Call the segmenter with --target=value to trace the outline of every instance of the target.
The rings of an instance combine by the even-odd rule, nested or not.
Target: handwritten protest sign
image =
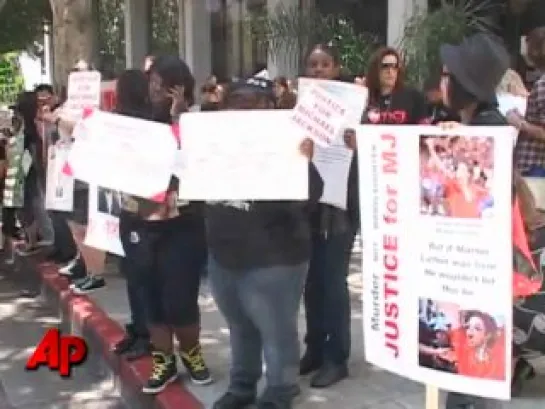
[[[314,152],[313,162],[324,181],[324,193],[319,201],[346,210],[347,202],[347,186],[350,167],[352,162],[353,152],[346,147],[342,135],[347,127],[354,127],[359,123],[368,100],[368,89],[364,87],[344,82],[320,80],[305,78],[299,78],[299,94],[302,95],[301,106],[306,106],[305,95],[313,92],[313,87],[317,87],[342,102],[344,112],[342,117],[337,118],[336,127],[330,134],[331,142],[325,146],[321,144],[316,144]],[[327,110],[316,108],[315,115],[323,121],[329,121],[333,114]]]
[[[306,200],[308,196],[308,160],[300,153],[299,148],[301,142],[300,133],[291,120],[289,111],[242,111],[238,112],[220,112],[192,113],[181,115],[180,127],[183,131],[183,138],[181,154],[183,166],[177,166],[181,179],[179,197],[184,200]]]
[[[84,182],[162,203],[171,178],[178,145],[176,136],[170,126],[155,122],[94,110],[90,116],[81,121],[68,160],[68,164],[63,171]]]
[[[97,71],[78,71],[70,74],[68,79],[67,100],[62,109],[64,114],[75,120],[80,119],[85,109],[98,108],[101,102],[101,74]]]
[[[397,126],[360,126],[358,132],[360,190],[368,193],[360,195],[363,249],[365,356],[372,364],[403,376],[429,385],[431,393],[436,388],[499,399],[509,399],[511,377],[512,302],[511,182],[511,165],[514,131],[508,127],[461,127],[453,133],[443,133],[435,127]]]

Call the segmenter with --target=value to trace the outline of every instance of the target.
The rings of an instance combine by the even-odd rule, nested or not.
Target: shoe
[[[87,294],[95,290],[102,288],[106,285],[104,278],[99,276],[95,276],[89,275],[85,280],[79,281],[73,286],[72,290],[75,294],[80,295]]]
[[[88,280],[88,276],[83,276],[85,277],[76,278],[72,278],[69,286],[70,290],[74,290],[76,287],[80,287],[82,285]]]
[[[321,368],[323,361],[320,355],[311,353],[307,350],[300,361],[300,375],[305,376]]]
[[[186,353],[182,351],[180,353],[181,359],[191,379],[195,384],[200,385],[205,385],[209,384],[213,382],[210,372],[205,362],[202,352],[200,344],[199,344]]]
[[[73,270],[76,266],[79,260],[80,255],[78,254],[74,259],[70,260],[67,264],[63,266],[58,269],[58,274],[65,276],[69,276],[73,275]]]
[[[127,361],[135,361],[142,358],[150,355],[152,349],[151,344],[148,338],[138,337],[135,342],[128,351],[126,351],[123,355]]]
[[[292,393],[293,388],[291,387],[287,390],[283,388],[279,389],[275,387],[267,387],[260,398],[258,400],[257,405],[257,409],[292,409],[293,398]]]
[[[156,394],[161,392],[171,383],[172,383],[178,379],[178,374],[175,357],[171,354],[166,354],[155,350],[152,354],[153,363],[152,372],[146,384],[142,387],[142,392],[148,394]]]
[[[115,344],[112,350],[115,354],[120,355],[125,353],[129,351],[136,341],[137,340],[137,336],[134,330],[134,326],[130,324],[125,326],[126,331],[126,335],[122,340]]]
[[[339,365],[335,364],[327,363],[315,374],[311,380],[310,386],[314,388],[326,388],[348,377],[348,370],[346,365]]]
[[[245,397],[236,395],[230,392],[227,392],[222,396],[213,404],[212,409],[244,409],[251,405],[255,403],[255,396],[249,396]]]

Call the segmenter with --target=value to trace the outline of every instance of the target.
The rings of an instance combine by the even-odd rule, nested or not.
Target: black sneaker
[[[221,396],[218,400],[213,403],[212,409],[244,409],[251,405],[255,403],[255,396],[242,396],[236,395],[230,392],[226,392],[223,396]]]
[[[153,363],[152,372],[148,380],[146,385],[143,385],[142,392],[148,394],[156,394],[162,391],[171,383],[177,380],[178,376],[178,373],[176,365],[176,361],[174,355],[170,355],[155,351],[152,353]]]
[[[187,352],[180,351],[181,359],[192,381],[196,384],[201,385],[205,385],[209,384],[213,382],[210,372],[204,360],[200,344],[194,347],[194,348]]]
[[[80,260],[80,255],[78,254],[75,258],[71,260],[63,266],[59,267],[58,272],[59,275],[66,276],[72,276]]]
[[[71,286],[72,291],[76,294],[79,295],[87,294],[93,291],[101,288],[106,285],[104,278],[99,276],[94,276],[90,275],[80,281],[74,282],[73,287]]]

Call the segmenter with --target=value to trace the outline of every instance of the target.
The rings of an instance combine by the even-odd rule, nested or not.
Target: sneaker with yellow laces
[[[178,376],[178,373],[175,356],[171,354],[166,354],[155,350],[152,354],[153,363],[152,372],[147,382],[147,384],[143,386],[142,391],[147,394],[156,394],[162,391],[171,383],[177,380]]]
[[[200,385],[205,385],[209,384],[213,382],[210,372],[204,360],[200,344],[199,344],[187,352],[181,351],[180,353],[181,359],[191,379],[195,384]]]

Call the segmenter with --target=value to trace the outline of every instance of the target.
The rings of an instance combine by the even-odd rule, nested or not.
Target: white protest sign
[[[313,161],[324,182],[324,191],[320,202],[345,210],[347,203],[347,187],[349,172],[353,156],[353,152],[345,146],[344,138],[340,137],[347,127],[353,127],[359,124],[368,101],[368,88],[357,85],[338,81],[330,81],[305,78],[300,78],[298,83],[300,95],[307,95],[313,86],[319,87],[340,100],[346,110],[340,126],[333,142],[328,146],[322,146],[318,143],[315,147]]]
[[[359,126],[358,142],[360,190],[365,193],[360,196],[363,250],[364,314],[365,351],[368,361],[379,367],[430,386],[466,394],[509,400],[511,391],[511,364],[513,277],[511,164],[514,130],[509,127],[460,127],[448,133],[432,126]],[[477,168],[483,172],[471,172]]]
[[[84,244],[91,247],[124,257],[124,253],[119,234],[119,217],[121,210],[121,196],[119,192],[94,186],[89,186],[89,198],[88,221],[87,229]]]
[[[52,210],[68,212],[73,211],[74,187],[75,181],[73,177],[65,174],[62,170],[67,160],[71,147],[70,143],[59,142],[49,147],[48,152],[45,205],[47,210]]]
[[[159,123],[95,110],[79,124],[78,133],[68,159],[68,165],[64,170],[75,177],[92,185],[100,186],[162,203],[173,173],[176,152],[178,148],[177,135],[173,127]]]
[[[299,96],[297,103],[292,112],[292,120],[298,126],[305,136],[309,137],[317,144],[321,146],[329,146],[337,140],[346,127],[348,111],[341,100],[332,95],[326,90],[316,85],[311,85],[310,89],[306,92]]]
[[[63,114],[67,115],[74,120],[81,118],[84,110],[96,108],[100,107],[101,97],[101,74],[97,71],[78,71],[70,73],[68,80],[67,95],[67,99],[62,108]]]
[[[180,187],[179,198],[183,200],[204,200],[211,201],[234,200],[308,200],[308,161],[300,152],[299,147],[302,141],[299,131],[291,120],[289,111],[243,111],[190,113],[182,115],[180,119],[180,128],[183,132],[182,147],[182,165],[177,167],[180,174]]]

